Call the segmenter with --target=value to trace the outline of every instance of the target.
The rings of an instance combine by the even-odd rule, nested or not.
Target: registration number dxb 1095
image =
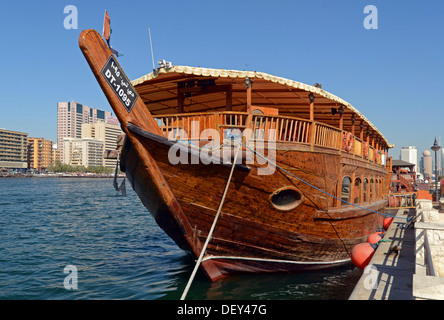
[[[130,112],[134,105],[138,97],[137,93],[126,76],[123,72],[118,64],[115,60],[112,54],[101,71],[102,76],[103,76],[111,88],[115,93],[121,102],[128,112]]]

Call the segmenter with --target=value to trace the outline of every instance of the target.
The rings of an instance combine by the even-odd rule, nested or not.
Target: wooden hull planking
[[[362,242],[382,224],[380,216],[367,210],[349,206],[340,210],[328,210],[329,203],[334,199],[277,169],[271,176],[260,176],[256,174],[257,168],[252,167],[250,171],[242,170],[235,170],[215,231],[207,249],[202,266],[209,278],[214,280],[224,275],[236,272],[286,272],[329,268],[350,262],[350,251],[354,245]],[[217,164],[182,164],[172,165],[167,157],[170,146],[145,138],[140,138],[140,142],[150,153],[175,196],[193,233],[188,237],[171,214],[159,201],[159,196],[150,185],[147,169],[139,160],[131,145],[127,143],[122,156],[122,166],[141,200],[160,226],[183,250],[193,253],[192,246],[186,238],[196,238],[202,245],[205,241],[219,205],[229,172],[230,167]],[[286,167],[291,166],[290,162],[299,164],[292,167],[298,176],[321,189],[334,189],[342,157],[320,152],[294,151],[284,151],[277,154],[278,163]],[[288,186],[296,187],[303,196],[303,201],[294,211],[280,211],[272,208],[269,202],[270,195],[276,190]],[[363,205],[374,212],[384,210],[387,201],[382,200]],[[368,171],[365,166],[361,168],[355,165],[350,171]],[[318,168],[324,168],[325,172],[320,172]]]

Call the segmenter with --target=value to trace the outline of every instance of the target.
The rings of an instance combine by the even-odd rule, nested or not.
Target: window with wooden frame
[[[345,201],[350,202],[350,195],[351,181],[350,177],[346,176],[342,179],[341,192],[341,200]],[[344,205],[349,204],[343,202],[342,205]]]
[[[361,180],[360,178],[356,178],[354,183],[353,194],[353,203],[360,203],[361,201],[361,186],[362,188]]]
[[[363,202],[367,202],[369,201],[368,196],[368,188],[369,190],[368,183],[368,179],[366,178],[364,178],[363,187]]]

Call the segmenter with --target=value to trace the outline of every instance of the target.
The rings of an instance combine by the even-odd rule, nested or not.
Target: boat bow
[[[183,235],[180,240],[174,239],[181,249],[189,251],[198,256],[202,248],[202,244],[194,233],[182,209],[155,161],[140,141],[141,137],[128,129],[130,123],[139,128],[154,135],[162,136],[160,129],[148,109],[131,84],[120,65],[105,42],[95,29],[83,30],[79,37],[79,46],[108,101],[113,109],[132,148],[144,165],[137,170],[138,179],[133,178],[133,187],[140,197],[142,188],[158,201],[147,203],[146,199],[141,199],[144,204],[154,216],[159,225],[167,225],[170,230]],[[212,268],[212,262],[206,261],[207,270],[214,270],[210,277],[215,279],[220,276],[216,268]]]

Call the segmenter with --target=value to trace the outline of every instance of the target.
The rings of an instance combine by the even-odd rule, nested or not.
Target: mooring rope
[[[207,247],[210,241],[218,219],[220,215],[221,211],[230,183],[234,170],[236,164],[237,158],[241,144],[240,143],[237,147],[234,158],[230,173],[226,184],[225,189],[216,214],[212,225],[200,254],[193,271],[187,284],[182,295],[180,300],[184,300],[188,292],[196,274],[199,267],[201,263]]]
[[[119,195],[119,191],[122,195],[122,196],[126,197],[126,187],[125,183],[126,175],[124,178],[119,188],[117,180],[118,173],[118,169],[120,158],[120,152],[118,152],[117,157],[115,170],[113,184],[114,187],[117,192],[116,196]]]

